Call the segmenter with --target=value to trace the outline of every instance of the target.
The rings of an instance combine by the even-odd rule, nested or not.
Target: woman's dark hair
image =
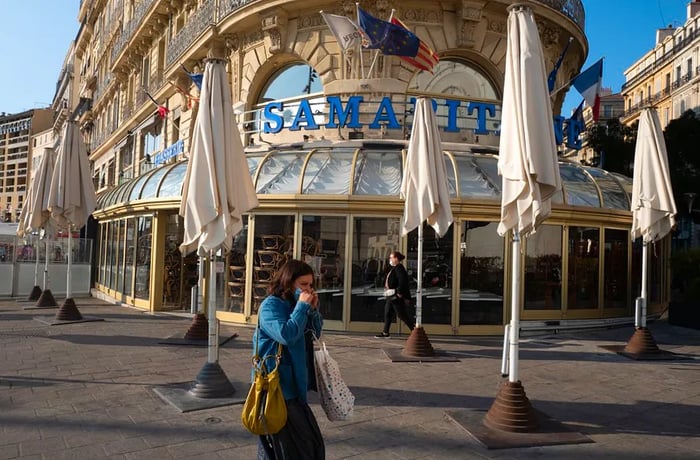
[[[392,256],[396,258],[400,261],[402,261],[406,258],[405,257],[401,252],[397,251],[392,251],[390,254],[390,256]]]
[[[269,289],[269,294],[288,300],[293,302],[295,298],[294,293],[294,285],[297,278],[307,275],[314,275],[313,268],[308,264],[300,260],[292,259],[281,266],[271,281]]]

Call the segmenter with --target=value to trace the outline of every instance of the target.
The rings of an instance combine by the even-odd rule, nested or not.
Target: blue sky
[[[77,16],[79,0],[27,0],[21,1],[3,0],[3,38],[0,42],[0,55],[7,64],[0,74],[0,111],[15,113],[32,108],[45,106],[51,103],[55,92],[56,82],[68,47],[78,30]],[[590,45],[589,54],[584,68],[604,56],[603,85],[618,92],[624,80],[623,70],[640,57],[654,45],[656,29],[668,24],[682,25],[686,17],[686,8],[689,0],[583,0],[586,13],[586,31]],[[562,111],[562,115],[569,115],[583,98],[572,88],[567,94]]]

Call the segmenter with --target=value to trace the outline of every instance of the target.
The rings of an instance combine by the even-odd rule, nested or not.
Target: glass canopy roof
[[[258,195],[353,195],[399,197],[405,152],[399,143],[367,147],[323,147],[315,149],[290,149],[246,154],[249,170]],[[555,204],[630,210],[631,179],[599,169],[568,162],[560,162],[563,191],[552,198]],[[450,195],[455,199],[500,201],[501,177],[497,174],[497,155],[444,151]],[[188,161],[184,161],[154,169],[132,180],[100,194],[97,201],[98,210],[125,203],[162,198],[176,198],[180,197]]]

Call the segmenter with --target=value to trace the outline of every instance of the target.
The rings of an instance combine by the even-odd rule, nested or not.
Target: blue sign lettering
[[[401,129],[392,106],[390,97],[386,96],[382,100],[378,109],[376,113],[374,121],[369,125],[370,128],[375,129],[380,129],[381,127],[380,122],[384,122],[388,123],[386,128],[393,129]],[[386,111],[386,114],[383,113]]]
[[[263,125],[263,132],[267,134],[274,134],[278,133],[282,130],[283,126],[283,118],[281,114],[275,113],[271,110],[275,109],[281,112],[283,109],[283,104],[280,102],[272,102],[265,106],[264,111],[265,121]]]
[[[363,96],[351,96],[349,99],[345,110],[342,109],[342,102],[339,96],[328,96],[327,100],[329,104],[329,119],[326,125],[327,128],[335,128],[339,126],[336,122],[336,116],[340,124],[340,127],[357,128],[361,128],[361,124],[359,122],[359,103],[363,101]],[[350,122],[347,123],[348,116],[350,116]]]
[[[156,165],[164,163],[170,159],[184,152],[184,141],[181,139],[176,142],[170,146],[154,155],[153,158],[153,163]]]

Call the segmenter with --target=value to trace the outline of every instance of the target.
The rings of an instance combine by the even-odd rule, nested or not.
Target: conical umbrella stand
[[[208,338],[208,320],[206,314],[197,311],[194,315],[192,322],[189,328],[183,337],[187,340],[191,340],[206,341]],[[203,277],[205,259],[200,257],[199,266],[199,282],[205,278]],[[196,295],[198,298],[200,289],[203,291],[202,287],[198,287]],[[198,299],[194,297],[193,301],[197,306]]]
[[[218,321],[216,317],[216,262],[214,250],[210,252],[209,259],[209,265],[207,315],[208,317],[208,354],[207,361],[196,377],[194,385],[188,392],[194,397],[207,399],[214,398],[225,398],[233,396],[235,390],[218,361],[219,355],[218,341],[219,337],[219,332]]]
[[[422,265],[423,251],[423,222],[418,227],[418,243],[417,266],[418,278],[417,282],[416,303],[416,325],[410,335],[405,344],[402,354],[412,357],[431,357],[436,354],[422,325],[422,287],[423,269]]]
[[[71,282],[72,278],[71,274],[72,270],[72,230],[70,224],[68,227],[68,259],[66,284],[66,298],[56,314],[55,319],[58,321],[80,321],[84,318],[79,311],[72,297],[72,289]]]
[[[519,232],[513,232],[512,250],[511,321],[509,345],[509,371],[508,380],[501,384],[495,400],[486,415],[483,422],[489,428],[518,433],[525,433],[535,431],[538,425],[536,416],[518,375],[519,333],[520,277],[521,253]]]
[[[43,281],[43,290],[40,295],[35,306],[37,308],[52,308],[59,307],[49,287],[49,277],[48,273],[49,257],[49,240],[47,236],[45,243],[46,256],[45,259]]]
[[[636,298],[635,321],[635,331],[624,348],[625,353],[641,356],[646,355],[657,355],[663,353],[658,347],[652,334],[646,326],[646,317],[647,311],[646,307],[647,291],[648,243],[643,243],[642,256],[642,276],[640,297]]]

